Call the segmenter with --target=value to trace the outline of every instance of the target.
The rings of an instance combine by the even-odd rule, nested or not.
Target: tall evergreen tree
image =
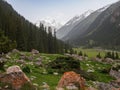
[[[119,55],[117,51],[115,54],[115,59],[119,59]]]
[[[12,6],[8,4],[8,3],[3,0],[0,0],[0,27],[4,32],[5,36],[9,38],[11,40],[8,40],[9,42],[14,41],[16,41],[17,45],[17,49],[25,51],[31,51],[31,49],[37,49],[41,52],[48,53],[63,53],[63,51],[65,47],[64,48],[64,43],[56,38],[56,34],[55,32],[53,36],[52,34],[52,30],[50,26],[48,29],[48,32],[45,31],[47,30],[46,27],[42,24],[41,23],[39,28],[34,25],[27,20],[16,12],[12,7]],[[7,38],[6,39],[7,41]]]
[[[100,52],[99,52],[96,57],[99,58],[101,58],[101,56]]]
[[[115,55],[114,50],[111,55],[111,58],[114,59],[115,59]]]
[[[83,56],[83,54],[81,50],[79,53],[79,56]]]
[[[6,53],[15,48],[16,48],[16,42],[14,41],[9,40],[8,37],[6,37],[1,29],[0,30],[0,53],[4,52],[5,53]]]

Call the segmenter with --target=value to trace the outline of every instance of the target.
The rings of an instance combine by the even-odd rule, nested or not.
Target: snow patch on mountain
[[[71,24],[73,24],[77,22],[82,20],[90,15],[93,11],[94,10],[88,10],[88,11],[84,13],[81,15],[77,15],[74,17],[69,21],[65,24],[67,26]]]
[[[50,18],[47,18],[40,20],[36,22],[36,26],[38,26],[39,28],[40,23],[44,24],[44,26],[48,28],[48,27],[52,27],[50,28],[58,30],[63,24],[59,22],[58,22],[54,19]]]
[[[104,11],[109,7],[111,6],[109,5],[108,5],[104,7],[99,9],[98,12],[103,12]]]
[[[60,39],[67,35],[72,29],[74,26],[75,26],[87,17],[94,11],[92,10],[88,10],[88,11],[84,13],[81,15],[77,15],[70,20],[56,32],[58,33],[56,34],[58,39]]]

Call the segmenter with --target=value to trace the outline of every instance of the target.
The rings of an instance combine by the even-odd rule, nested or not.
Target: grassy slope
[[[101,56],[104,57],[106,52],[111,50],[107,50],[97,49],[86,49],[78,48],[74,48],[74,50],[78,51],[76,52],[82,51],[82,52],[87,54],[89,58],[90,57],[91,58],[92,57],[96,57],[96,56],[100,51]],[[120,53],[119,51],[119,55],[120,57]]]
[[[29,78],[34,77],[36,77],[31,81],[34,83],[38,84],[39,88],[41,86],[43,82],[49,83],[47,84],[49,85],[51,90],[55,90],[56,86],[57,86],[58,82],[60,79],[61,75],[56,76],[52,74],[47,74],[47,71],[44,67],[35,67],[35,65],[30,65],[32,64],[28,63],[32,61],[24,60],[26,61],[26,65],[30,67],[31,71],[31,73],[26,73]],[[104,82],[108,82],[112,80],[112,78],[107,74],[103,74],[99,72],[101,69],[110,67],[112,65],[106,65],[108,64],[99,63],[94,61],[90,61],[91,60],[87,61],[82,61],[81,63],[81,67],[82,69],[87,71],[89,68],[90,70],[92,65],[92,69],[96,70],[95,71],[94,74],[98,77],[97,80],[98,81]],[[49,62],[55,60],[57,57],[62,56],[64,55],[54,54],[46,54],[40,53],[42,54],[35,55],[34,58],[33,63],[36,59],[37,58],[42,57],[43,59],[43,64],[47,64]],[[25,67],[21,65],[16,63],[15,61],[19,59],[20,55],[18,54],[11,54],[10,57],[11,57],[6,64],[5,67],[6,68],[13,65],[18,65],[22,68]],[[23,53],[27,56],[32,56],[32,54],[28,52],[21,52]],[[89,56],[93,56],[93,52],[92,54],[89,54]],[[90,66],[87,66],[88,63]],[[43,74],[43,72],[46,72],[46,73]]]

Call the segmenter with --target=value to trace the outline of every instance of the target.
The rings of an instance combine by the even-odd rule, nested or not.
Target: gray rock
[[[16,63],[23,64],[25,64],[25,61],[21,59],[22,60],[17,60]]]
[[[34,49],[32,49],[31,53],[34,54],[39,54],[39,51]]]
[[[120,72],[119,72],[115,70],[113,70],[111,69],[109,74],[113,77],[117,78],[115,79],[120,79]]]
[[[104,83],[99,83],[98,86],[98,90],[112,90],[112,88],[114,88],[112,85]]]
[[[14,49],[13,48],[12,53],[19,53],[20,51],[16,49]]]

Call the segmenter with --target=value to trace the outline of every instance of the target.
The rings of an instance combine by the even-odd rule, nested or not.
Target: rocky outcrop
[[[68,89],[69,87],[69,90],[76,90],[78,89],[85,90],[85,79],[78,74],[72,71],[70,72],[65,72],[63,76],[62,75],[61,79],[58,84],[57,88],[66,88]],[[72,89],[70,89],[70,88],[71,88]],[[73,88],[74,88],[75,89],[73,89]],[[58,90],[59,90],[60,89],[58,89]]]
[[[12,89],[19,90],[20,90],[20,89],[24,84],[29,82],[30,84],[30,81],[28,77],[23,73],[19,66],[12,66],[7,69],[5,74],[0,75],[0,82],[5,83],[11,84],[12,88]]]

